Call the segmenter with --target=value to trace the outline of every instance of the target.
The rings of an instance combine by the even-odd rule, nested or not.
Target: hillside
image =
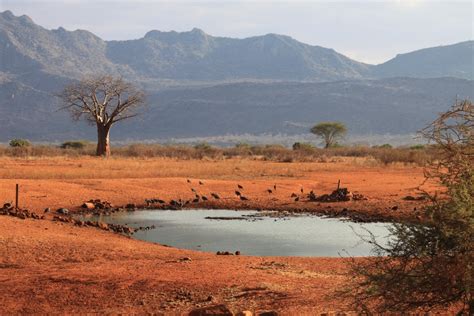
[[[471,97],[474,90],[474,81],[450,78],[428,79],[396,78],[392,79],[347,81],[325,83],[270,83],[266,84],[246,83],[226,84],[202,88],[187,88],[148,93],[148,107],[140,117],[119,125],[111,131],[114,140],[132,140],[180,137],[211,136],[229,134],[252,134],[269,133],[298,134],[305,133],[312,124],[318,121],[337,119],[347,123],[351,134],[407,134],[417,131],[453,102],[456,97]],[[55,112],[53,90],[39,90],[15,81],[0,83],[0,98],[4,101],[0,107],[0,141],[6,141],[14,137],[25,137],[35,140],[59,140],[83,138],[95,139],[95,130],[84,123],[72,123],[66,112]]]
[[[0,14],[0,141],[4,142],[17,136],[46,141],[83,138],[95,138],[95,130],[82,123],[72,124],[67,113],[57,111],[57,101],[54,96],[69,82],[90,74],[104,73],[123,76],[147,91],[149,106],[142,117],[112,129],[113,140],[123,139],[141,140],[146,139],[268,133],[296,134],[305,133],[313,122],[325,120],[340,120],[346,122],[352,134],[406,134],[415,132],[458,97],[472,97],[473,85],[472,76],[473,41],[447,46],[426,49],[401,55],[381,65],[373,66],[354,61],[331,49],[304,44],[284,35],[270,34],[243,39],[236,39],[211,36],[198,29],[183,33],[150,31],[143,38],[125,41],[105,41],[90,32],[82,30],[68,31],[64,29],[48,30],[36,24],[27,16],[16,16],[8,10]]]
[[[382,64],[375,66],[372,70],[375,77],[390,77],[399,76],[425,78],[436,77],[443,77],[448,76],[469,79],[474,79],[474,41],[468,41],[456,44],[423,49],[404,54],[399,54],[394,58]]]

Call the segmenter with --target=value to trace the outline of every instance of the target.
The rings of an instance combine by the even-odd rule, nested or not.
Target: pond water
[[[362,241],[359,235],[368,236],[367,230],[374,234],[379,243],[386,244],[389,224],[381,223],[356,223],[336,219],[307,215],[297,217],[275,218],[265,216],[255,218],[257,211],[210,210],[185,210],[181,211],[161,210],[144,210],[135,212],[117,213],[110,216],[94,217],[86,219],[99,220],[109,223],[124,224],[134,227],[156,225],[155,229],[135,232],[133,238],[167,245],[179,248],[198,250],[211,252],[224,251],[234,252],[238,250],[244,255],[269,256],[325,256],[329,257],[346,256],[364,256],[371,255],[372,245]],[[229,220],[210,219],[205,217],[221,217],[244,218],[244,220],[233,219]]]

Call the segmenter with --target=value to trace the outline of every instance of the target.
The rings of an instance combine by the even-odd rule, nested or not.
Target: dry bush
[[[210,159],[217,160],[238,157],[278,162],[319,162],[332,161],[334,157],[365,157],[372,158],[381,163],[386,164],[399,163],[424,165],[430,161],[436,151],[434,147],[414,148],[396,148],[384,147],[350,146],[324,149],[306,146],[295,149],[290,149],[280,145],[252,145],[240,144],[234,147],[216,147],[202,144],[194,146],[180,145],[136,144],[122,146],[117,146],[112,149],[113,155],[117,157],[156,158],[168,158],[188,160],[193,159]],[[67,157],[90,156],[95,156],[95,147],[92,143],[80,148],[70,148],[66,149],[51,145],[35,145],[28,147],[12,147],[0,146],[0,156],[7,157],[56,157],[63,156]]]

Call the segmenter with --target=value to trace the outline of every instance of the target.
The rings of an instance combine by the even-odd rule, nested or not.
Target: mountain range
[[[0,142],[15,137],[28,137],[34,140],[57,140],[94,136],[94,131],[82,124],[71,124],[66,113],[57,112],[54,95],[67,83],[92,74],[108,74],[119,75],[143,88],[147,92],[149,105],[143,119],[125,123],[112,132],[122,139],[133,139],[219,135],[230,133],[298,133],[306,131],[309,124],[322,120],[341,120],[347,122],[351,133],[410,133],[420,128],[438,112],[450,105],[458,97],[472,97],[474,41],[425,49],[401,55],[379,65],[370,65],[353,60],[329,48],[305,44],[285,35],[270,34],[242,39],[214,37],[196,28],[186,33],[150,31],[143,38],[124,41],[106,41],[85,30],[68,31],[63,28],[48,30],[36,24],[27,16],[16,16],[9,10],[0,14]]]

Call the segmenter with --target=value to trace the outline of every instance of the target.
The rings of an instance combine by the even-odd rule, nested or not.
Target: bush
[[[391,145],[387,143],[385,144],[372,146],[372,148],[390,149],[394,148],[391,146],[393,145]]]
[[[312,150],[316,148],[311,144],[309,143],[305,143],[295,142],[292,147],[294,151],[295,150]]]
[[[425,149],[425,145],[419,144],[418,144],[411,146],[410,149],[415,150],[421,150]]]
[[[81,140],[77,141],[67,141],[62,144],[61,144],[60,148],[65,149],[82,149],[86,147],[89,143],[86,141]]]
[[[197,150],[204,151],[208,151],[212,149],[212,146],[207,143],[203,142],[205,143],[200,143],[195,145],[194,148]]]
[[[21,147],[19,148],[25,147],[29,147],[31,144],[28,140],[24,139],[12,139],[9,143],[10,146],[13,147]]]

